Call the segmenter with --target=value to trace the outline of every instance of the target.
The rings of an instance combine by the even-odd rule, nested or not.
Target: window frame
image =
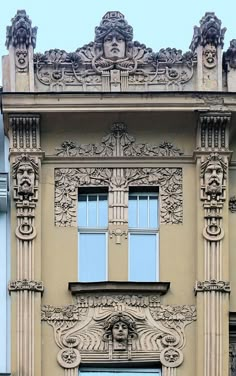
[[[108,213],[109,205],[108,200],[109,200],[108,196],[108,192],[103,190],[96,190],[96,191],[88,189],[89,190],[84,190],[80,193],[79,191],[78,194],[78,204],[77,213],[78,227],[77,225],[78,236],[77,245],[78,243],[77,250],[77,277],[79,282],[98,282],[102,280],[98,279],[100,280],[95,280],[85,281],[80,279],[80,236],[83,234],[92,234],[90,235],[99,234],[104,234],[105,238],[105,277],[104,281],[108,281],[108,226],[109,222],[108,217]],[[79,196],[87,196],[85,197],[92,196],[101,196],[103,195],[107,196],[106,197],[107,205],[107,226],[95,227],[83,226],[79,226]],[[88,204],[86,209],[87,213],[87,217],[88,215]],[[98,221],[98,214],[96,213],[97,216],[97,223]],[[89,203],[87,198],[86,203]],[[99,211],[96,208],[96,212]],[[87,221],[88,223],[88,218]]]
[[[148,281],[135,281],[138,282],[156,282],[160,281],[160,251],[159,247],[160,243],[160,224],[159,195],[159,190],[155,189],[147,190],[147,187],[142,187],[146,189],[137,189],[129,191],[128,198],[128,203],[131,196],[149,196],[156,195],[157,199],[157,228],[147,227],[129,227],[129,208],[128,211],[128,281],[130,282],[134,281],[130,277],[131,259],[130,261],[131,253],[130,249],[131,245],[131,236],[136,234],[137,235],[156,235],[155,248],[155,255],[156,259],[155,266],[155,281],[146,280]],[[148,212],[148,218],[149,216],[149,204],[147,208]],[[137,209],[137,214],[139,215],[139,209]],[[139,223],[139,218],[138,216],[137,223]],[[147,220],[150,222],[150,219]]]
[[[91,366],[85,367],[79,367],[78,371],[78,375],[81,376],[86,376],[86,371],[88,372],[101,373],[109,372],[115,374],[129,373],[131,374],[136,373],[138,374],[143,373],[144,375],[148,373],[152,373],[154,375],[158,376],[162,376],[162,371],[161,367],[155,368],[154,369],[152,365],[149,369],[148,364],[143,363],[139,365],[141,366],[139,367],[131,367],[129,363],[129,367],[128,368],[127,364],[117,366],[113,365],[108,367],[95,367]]]

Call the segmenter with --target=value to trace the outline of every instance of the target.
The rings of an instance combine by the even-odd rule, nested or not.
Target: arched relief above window
[[[66,369],[78,368],[80,361],[91,366],[101,361],[107,365],[115,361],[123,364],[128,361],[131,365],[138,361],[147,364],[151,362],[162,363],[164,369],[174,369],[182,364],[184,356],[183,351],[186,344],[185,327],[196,320],[196,308],[191,305],[162,305],[160,296],[169,290],[169,282],[139,284],[135,283],[112,282],[103,283],[70,283],[69,287],[75,299],[72,305],[62,307],[42,306],[42,321],[46,322],[53,327],[55,341],[59,349],[57,360],[60,366]]]
[[[103,137],[100,143],[90,144],[77,144],[73,141],[67,140],[62,142],[61,146],[56,149],[56,155],[64,157],[114,157],[178,157],[184,154],[182,151],[171,143],[166,141],[161,142],[159,145],[155,145],[147,143],[137,143],[134,137],[128,133],[127,126],[123,123],[114,123],[111,127],[110,133],[109,133]]]
[[[67,227],[70,226],[77,226],[77,209],[78,187],[97,187],[106,186],[109,190],[109,223],[116,225],[128,224],[128,190],[130,186],[148,187],[153,186],[159,187],[160,195],[160,222],[163,224],[179,224],[183,223],[183,203],[182,172],[182,168],[65,168],[61,169],[55,169],[55,225]]]

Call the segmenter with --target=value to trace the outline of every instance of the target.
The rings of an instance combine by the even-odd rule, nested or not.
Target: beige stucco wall
[[[185,113],[181,117],[174,113],[151,113],[133,114],[135,113],[91,114],[42,115],[41,138],[42,148],[45,152],[46,157],[42,164],[42,176],[41,180],[42,198],[42,278],[44,282],[45,290],[42,300],[42,305],[49,304],[60,306],[72,303],[72,298],[68,288],[68,282],[77,280],[77,227],[55,227],[54,222],[54,168],[70,167],[62,161],[56,160],[49,156],[55,155],[55,148],[60,146],[61,142],[72,139],[77,144],[90,143],[99,143],[114,122],[126,122],[129,134],[135,137],[137,143],[145,142],[158,145],[163,141],[168,141],[184,151],[184,155],[192,155],[195,143],[195,114]],[[187,162],[180,161],[155,162],[155,166],[170,167],[181,167],[183,171],[184,219],[183,224],[175,225],[160,225],[160,281],[171,281],[170,291],[161,298],[162,304],[195,304],[194,285],[196,278],[196,228],[197,224],[196,213],[196,204],[195,162],[190,157]],[[42,326],[42,371],[44,375],[56,374],[63,375],[62,370],[55,360],[58,349],[53,339],[53,329],[43,321]],[[128,243],[124,238],[121,245],[116,248],[114,238],[109,243],[109,280],[127,280],[127,261]],[[181,368],[181,375],[187,376],[191,368],[191,375],[194,375],[196,324],[194,323],[186,328],[187,344],[184,350],[185,361]],[[73,161],[73,167],[79,167],[80,163]],[[143,164],[147,167],[147,161]]]

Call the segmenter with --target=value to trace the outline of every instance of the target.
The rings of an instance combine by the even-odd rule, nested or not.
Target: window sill
[[[170,282],[132,282],[111,281],[107,282],[69,282],[68,287],[72,295],[77,295],[81,293],[102,293],[107,292],[112,293],[110,292],[117,293],[133,293],[150,294],[165,295],[168,291],[170,286]]]

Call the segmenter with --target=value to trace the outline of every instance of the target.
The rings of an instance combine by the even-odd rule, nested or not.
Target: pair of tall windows
[[[128,252],[128,277],[129,281],[138,281],[142,282],[149,281],[157,281],[159,278],[158,269],[159,271],[159,239],[158,206],[158,196],[157,192],[134,192],[129,193],[128,222],[129,227]],[[87,282],[98,281],[104,281],[108,279],[108,197],[107,193],[102,192],[100,193],[85,193],[79,194],[78,205],[78,245],[79,251],[78,255],[79,271],[79,281]]]

